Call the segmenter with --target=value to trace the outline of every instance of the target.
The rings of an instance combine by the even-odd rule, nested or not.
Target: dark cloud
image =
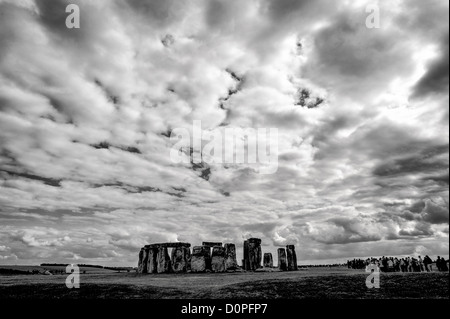
[[[19,178],[23,178],[38,181],[43,182],[43,184],[55,187],[60,187],[61,185],[61,181],[63,181],[59,179],[49,178],[32,174],[25,172],[17,172],[8,170],[4,170],[0,168],[0,177],[1,177],[6,180],[19,177]]]
[[[419,221],[428,225],[433,224],[448,224],[449,220],[449,210],[448,203],[443,201],[435,202],[430,199],[425,199],[416,202],[410,206],[405,208],[398,216],[405,219],[409,221]]]
[[[408,207],[405,209],[413,213],[418,213],[422,212],[425,207],[425,202],[423,201],[419,201],[413,204],[409,207]]]
[[[449,182],[449,173],[448,173],[440,175],[434,176],[432,176],[424,177],[423,180],[429,180],[440,183],[447,184],[448,186]]]
[[[449,90],[449,34],[447,33],[441,41],[439,52],[439,56],[428,64],[426,74],[418,81],[414,88],[413,97],[422,97],[427,96],[433,94],[448,94]]]
[[[332,218],[326,222],[331,223],[339,227],[342,227],[343,231],[342,233],[338,233],[332,238],[327,240],[326,243],[343,244],[349,243],[360,242],[378,241],[382,239],[382,234],[371,233],[373,234],[367,233],[364,229],[364,225],[361,220],[338,217]]]
[[[423,213],[423,220],[430,223],[435,224],[448,224],[449,220],[449,209],[447,205],[447,207],[443,207],[436,204],[431,201],[427,201],[424,209],[422,213]]]
[[[448,145],[442,145],[424,149],[419,154],[398,159],[393,160],[392,162],[384,163],[377,167],[373,172],[375,176],[386,177],[401,175],[423,173],[432,173],[442,171],[448,169],[448,159],[442,158],[441,154],[447,154],[449,150]]]
[[[428,237],[434,234],[431,228],[430,224],[421,222],[416,222],[413,230],[409,229],[405,230],[406,229],[401,229],[399,232],[399,237]]]
[[[138,154],[142,154],[142,153],[137,147],[131,146],[114,146],[109,143],[105,141],[102,141],[102,142],[95,144],[89,145],[92,147],[96,149],[108,149],[111,147],[112,147],[131,153]]]

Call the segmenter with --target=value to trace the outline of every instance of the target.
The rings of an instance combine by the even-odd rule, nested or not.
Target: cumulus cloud
[[[297,244],[299,261],[342,259],[358,256],[397,254],[448,254],[448,14],[448,4],[435,0],[431,6],[418,0],[396,0],[388,5],[380,3],[381,29],[365,28],[367,1],[351,2],[297,0],[203,1],[86,1],[0,0],[0,243],[0,259],[3,264],[15,259],[24,263],[69,261],[135,265],[139,248],[151,242],[186,241],[196,244],[207,241],[235,242],[241,254],[240,242],[251,236],[262,238],[265,251],[275,253],[278,246]],[[278,128],[278,171],[264,176],[248,164],[176,164],[170,160],[172,130],[184,127],[191,134],[193,120],[201,120],[203,130],[223,132],[227,128]],[[70,3],[79,5],[81,12],[80,29],[65,28],[66,6]]]

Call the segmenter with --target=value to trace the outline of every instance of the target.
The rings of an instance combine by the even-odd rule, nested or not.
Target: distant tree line
[[[43,263],[39,265],[44,267],[47,266],[56,266],[65,267],[71,264],[55,263]],[[105,267],[100,265],[84,264],[77,264],[78,267],[84,267],[99,268],[103,268]]]
[[[75,264],[79,267],[83,267],[98,268],[110,270],[118,270],[116,271],[126,270],[128,271],[134,269],[134,267],[109,267],[100,265],[86,264]],[[43,263],[39,265],[43,267],[48,266],[56,266],[65,267],[69,265],[70,264],[54,263]]]
[[[344,267],[348,265],[346,264],[334,263],[336,264],[320,264],[302,265],[298,265],[298,268],[314,268],[329,267],[327,268],[336,267]]]

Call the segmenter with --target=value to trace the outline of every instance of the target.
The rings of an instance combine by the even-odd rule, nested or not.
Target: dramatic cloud
[[[199,0],[177,1],[168,0],[92,1],[0,0],[0,263],[76,262],[115,265],[136,265],[139,248],[148,243],[166,241],[186,241],[195,245],[205,241],[235,242],[241,255],[241,242],[250,236],[262,238],[264,251],[275,253],[278,246],[296,244],[299,263],[340,261],[359,256],[422,254],[448,256],[449,190],[448,77],[448,4],[443,1],[397,0],[391,2],[314,0]],[[201,121],[203,130],[223,133],[228,128],[278,128],[278,170],[273,174],[260,174],[252,164],[174,163],[170,156],[173,129],[184,128],[192,135],[194,121]],[[69,2],[80,6],[80,29],[68,29],[65,24]],[[380,5],[380,28],[366,28],[367,4]],[[187,158],[197,155],[187,147]]]

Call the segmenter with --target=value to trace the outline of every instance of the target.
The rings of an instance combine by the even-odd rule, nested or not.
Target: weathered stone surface
[[[202,245],[205,246],[209,247],[222,246],[222,243],[220,242],[203,242]]]
[[[147,273],[157,273],[157,256],[158,250],[153,248],[154,249],[148,249],[147,266]]]
[[[224,243],[225,255],[225,266],[226,270],[234,270],[238,268],[238,266],[236,258],[236,248],[234,244],[230,243],[226,243],[225,245]]]
[[[253,244],[261,245],[262,240],[258,238],[249,238],[247,241],[250,243],[255,243]]]
[[[144,246],[144,248],[157,248],[164,247],[169,248],[186,247],[190,247],[191,245],[190,243],[176,242],[170,242],[166,243],[157,243]]]
[[[157,260],[157,273],[167,273],[171,271],[171,261],[169,256],[167,247],[158,247]]]
[[[264,267],[271,268],[273,267],[273,258],[271,253],[264,253],[264,259],[263,264],[264,262]]]
[[[283,248],[278,248],[277,253],[278,251],[278,267],[280,271],[286,271],[287,269],[286,252],[287,251]]]
[[[244,270],[250,270],[249,255],[249,249],[248,240],[245,240],[243,246],[243,254],[244,256],[243,263],[242,267],[243,265]]]
[[[211,270],[211,264],[212,260],[211,255],[211,247],[205,246],[203,246],[207,254],[205,261],[206,263],[206,268],[207,270]]]
[[[176,273],[185,272],[187,271],[188,255],[188,249],[190,252],[190,249],[186,247],[177,247],[172,249],[171,263],[172,271]]]
[[[212,248],[211,266],[211,270],[214,272],[225,272],[226,268],[225,267],[225,248],[220,246],[216,246]]]
[[[206,259],[209,258],[209,248],[204,246],[194,246],[193,249],[191,259],[191,271],[194,272],[205,272],[207,268],[206,267]]]
[[[185,248],[187,249],[186,252],[187,269],[187,271],[191,271],[191,259],[192,257],[190,248]]]
[[[246,241],[247,243],[246,245],[244,241],[244,249],[247,248],[247,252],[246,254],[244,250],[244,259],[246,255],[248,260],[246,263],[247,270],[255,271],[256,269],[261,268],[262,253],[261,248],[261,239],[255,238],[251,238]]]
[[[141,273],[147,273],[148,259],[148,254],[149,250],[147,249],[143,249],[142,264],[141,269]]]
[[[144,247],[143,249],[142,247],[139,253],[138,266],[137,271],[138,273],[142,273],[142,263],[144,251]]]
[[[257,250],[256,259],[256,269],[261,268],[262,268],[262,260],[263,256],[261,246],[258,246]]]
[[[298,270],[296,253],[295,250],[295,246],[293,245],[288,245],[286,246],[287,258],[287,268],[289,271],[293,271]]]

